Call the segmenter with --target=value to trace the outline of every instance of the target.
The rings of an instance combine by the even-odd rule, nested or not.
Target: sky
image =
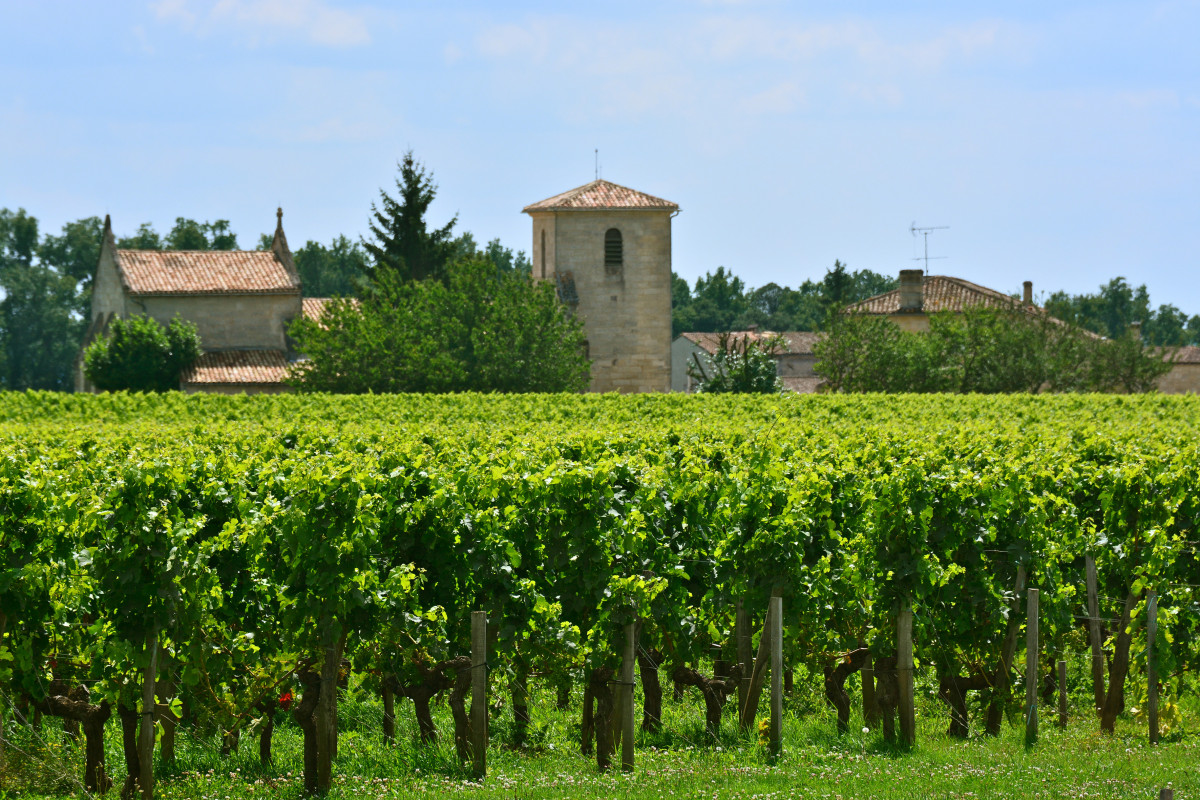
[[[593,180],[598,149],[601,177],[679,203],[673,229],[673,269],[690,281],[723,265],[752,286],[819,280],[834,261],[891,275],[918,265],[924,241],[910,227],[948,226],[929,234],[930,273],[955,275],[1009,293],[1032,279],[1036,294],[1092,292],[1116,275],[1149,287],[1152,303],[1200,311],[1200,2],[754,2],[336,2],[332,0],[181,0],[81,2],[2,0],[0,15],[0,208],[25,208],[51,233],[77,218],[110,213],[118,236],[147,221],[164,233],[177,217],[230,221],[244,248],[272,229],[280,205],[290,244],[363,236],[380,189],[395,190],[396,163],[408,149],[432,171],[439,191],[428,222],[438,226],[457,214],[457,229],[528,252],[532,223],[521,207]]]

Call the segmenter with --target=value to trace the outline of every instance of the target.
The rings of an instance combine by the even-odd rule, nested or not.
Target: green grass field
[[[1116,737],[1101,736],[1081,697],[1073,697],[1075,718],[1064,732],[1043,711],[1040,742],[1026,749],[1020,720],[1012,720],[1001,737],[957,741],[946,737],[947,710],[925,690],[919,698],[917,747],[908,752],[887,745],[877,731],[862,732],[862,719],[853,719],[851,734],[838,738],[832,716],[811,692],[790,697],[785,708],[784,755],[772,766],[763,744],[736,734],[728,706],[721,737],[714,742],[703,732],[703,703],[694,691],[678,703],[665,697],[663,733],[639,735],[635,773],[598,774],[594,761],[579,754],[577,711],[556,712],[549,692],[534,691],[529,746],[513,749],[510,710],[501,707],[493,718],[488,778],[480,784],[471,782],[454,757],[448,709],[441,705],[434,710],[444,740],[431,747],[419,747],[410,706],[398,705],[397,745],[385,747],[381,734],[382,707],[376,700],[348,695],[340,705],[340,742],[332,797],[470,798],[504,800],[530,798],[865,798],[1157,798],[1160,787],[1173,786],[1177,800],[1200,796],[1200,742],[1194,710],[1184,715],[1184,724],[1156,747],[1149,746],[1144,728],[1131,716],[1120,720]],[[157,764],[159,797],[201,800],[302,796],[300,733],[281,713],[275,735],[275,765],[264,769],[257,759],[257,740],[246,738],[232,756],[222,757],[215,737],[201,738],[181,726],[175,764]],[[56,720],[46,719],[40,732],[10,725],[3,784],[10,797],[81,796],[82,751],[61,732]],[[108,770],[118,789],[124,776],[118,727],[112,722],[106,734]]]

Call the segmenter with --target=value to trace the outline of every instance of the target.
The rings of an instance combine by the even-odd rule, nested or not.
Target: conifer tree
[[[395,199],[380,189],[380,205],[372,204],[372,220],[369,225],[373,241],[364,240],[364,246],[375,262],[367,268],[369,276],[376,281],[381,270],[391,270],[402,280],[421,280],[444,277],[446,264],[455,254],[455,242],[452,236],[452,230],[457,221],[457,215],[441,228],[428,231],[425,215],[437,193],[432,174],[416,159],[410,149],[398,165],[400,175],[396,182],[399,193]]]

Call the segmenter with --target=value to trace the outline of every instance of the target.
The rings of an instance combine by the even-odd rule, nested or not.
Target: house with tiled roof
[[[785,390],[800,393],[814,393],[820,391],[824,381],[813,371],[816,362],[815,345],[824,337],[823,333],[794,331],[776,332],[753,329],[728,333],[735,341],[752,343],[773,340],[778,343],[771,354],[776,363],[777,373]],[[686,332],[677,337],[672,344],[672,366],[671,391],[690,393],[697,391],[697,380],[690,375],[700,369],[709,374],[713,367],[712,358],[720,347],[720,333]]]
[[[926,275],[919,269],[900,270],[900,286],[895,290],[871,297],[846,307],[843,313],[859,313],[885,316],[904,330],[921,332],[930,330],[929,315],[941,312],[961,313],[970,308],[980,307],[1017,310],[1039,315],[1058,324],[1066,324],[1048,315],[1046,311],[1033,302],[1032,281],[1024,281],[1022,298],[1018,298],[959,278],[937,275]],[[1172,360],[1172,370],[1156,381],[1158,391],[1165,393],[1200,393],[1200,348],[1191,346],[1175,349],[1166,349],[1163,356]],[[1087,336],[1102,338],[1097,334],[1084,331]]]
[[[900,270],[900,284],[897,289],[871,297],[846,307],[844,313],[860,313],[886,316],[904,330],[918,332],[929,331],[929,315],[941,312],[963,312],[970,308],[980,307],[1011,310],[1024,310],[1030,313],[1045,314],[1044,310],[1034,304],[1032,281],[1024,281],[1022,299],[958,278],[939,275],[925,275],[921,269]]]
[[[93,286],[92,318],[83,342],[83,348],[105,333],[113,320],[143,314],[165,325],[177,317],[195,324],[204,354],[184,375],[180,387],[186,391],[261,393],[287,391],[283,382],[289,363],[297,358],[285,331],[290,322],[301,315],[319,316],[327,298],[302,298],[302,286],[282,226],[282,209],[270,248],[262,251],[154,251],[117,248],[110,221],[106,216],[99,262]],[[83,373],[82,350],[76,364],[76,390],[91,390]]]
[[[590,392],[666,392],[671,381],[671,220],[680,210],[675,202],[600,179],[523,207],[532,220],[534,280],[553,282],[563,303],[583,321],[587,339],[586,347],[591,366]]]

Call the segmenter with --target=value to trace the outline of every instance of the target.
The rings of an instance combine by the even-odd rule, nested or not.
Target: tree
[[[88,380],[100,391],[126,391],[160,392],[178,389],[183,372],[194,363],[201,353],[200,341],[194,325],[176,318],[166,327],[149,317],[135,316],[126,319],[118,318],[113,320],[108,334],[89,345],[84,354],[84,369]]]
[[[834,320],[825,339],[816,345],[816,370],[834,391],[865,392],[931,392],[986,393],[1092,391],[1145,392],[1153,389],[1155,380],[1172,367],[1159,350],[1147,350],[1130,334],[1117,341],[1106,340],[1043,314],[1020,310],[974,308],[962,313],[947,312],[931,315],[929,332],[905,332],[882,316],[843,313]]]
[[[288,331],[308,358],[295,369],[289,381],[300,390],[345,393],[442,392],[469,391],[527,392],[580,391],[588,385],[589,365],[585,356],[583,325],[558,302],[553,285],[545,282],[536,284],[519,272],[501,272],[488,260],[479,259],[455,264],[447,270],[446,281],[411,281],[394,272],[381,271],[375,284],[360,302],[334,301],[319,321],[298,318]]]
[[[373,241],[364,241],[364,246],[375,262],[368,267],[368,275],[375,281],[381,272],[391,270],[405,280],[424,280],[431,277],[441,278],[455,251],[455,242],[450,233],[457,221],[457,215],[441,228],[428,231],[425,216],[436,195],[433,177],[409,150],[398,165],[400,175],[396,182],[399,194],[396,200],[380,189],[380,206],[372,205],[372,220],[369,225]]]
[[[817,358],[815,372],[825,379],[830,391],[861,392],[940,391],[933,368],[933,358],[926,340],[919,340],[881,316],[851,313],[833,316],[826,336],[813,347]]]
[[[369,260],[363,245],[341,234],[332,240],[329,246],[310,240],[302,247],[293,252],[293,258],[305,295],[311,297],[358,297],[368,283],[367,275]],[[263,251],[271,249],[273,235],[263,234],[259,239],[258,250]]]
[[[734,393],[777,394],[782,391],[782,383],[778,377],[778,367],[774,356],[784,344],[781,336],[775,336],[759,339],[724,332],[718,335],[718,346],[716,352],[710,357],[707,369],[700,358],[695,357],[687,369],[689,377],[698,381],[698,391],[704,393]]]
[[[191,219],[179,217],[171,231],[165,236],[165,250],[230,251],[238,248],[236,236],[229,228],[229,220],[200,223]]]
[[[773,282],[754,290],[748,289],[741,280],[723,267],[698,279],[693,292],[684,279],[672,275],[672,317],[673,337],[685,332],[716,332],[724,330],[743,330],[755,325],[764,330],[822,331],[835,310],[843,306],[896,288],[898,280],[867,270],[851,271],[837,259],[821,281],[805,280],[796,290]]]
[[[38,246],[38,221],[21,209],[14,213],[0,208],[0,388],[10,390],[69,390],[72,385],[72,366],[83,328],[82,308],[86,295],[78,289],[79,280],[68,272],[60,270],[43,260],[46,250]],[[55,240],[50,250],[68,250],[73,248]]]
[[[151,223],[145,222],[140,225],[136,233],[130,237],[122,237],[117,239],[117,247],[123,249],[148,250],[160,251],[164,249],[164,244],[161,237],[154,229]]]
[[[453,255],[450,261],[455,262],[474,259],[484,259],[490,261],[499,271],[516,271],[528,275],[532,275],[532,265],[524,251],[515,252],[510,248],[504,247],[499,238],[491,239],[482,250],[477,245],[471,232],[464,232],[453,240]]]
[[[708,273],[697,279],[688,303],[674,314],[673,324],[676,334],[688,331],[703,332],[727,331],[746,327],[749,321],[742,319],[749,308],[745,294],[745,287],[742,280],[723,267],[718,267],[715,273]]]
[[[1170,304],[1160,305],[1157,310],[1151,308],[1147,286],[1131,287],[1123,277],[1117,277],[1100,287],[1096,294],[1069,295],[1062,291],[1051,294],[1044,305],[1051,315],[1116,341],[1124,337],[1132,324],[1139,322],[1145,344],[1160,346],[1200,345],[1200,315],[1189,316]]]

